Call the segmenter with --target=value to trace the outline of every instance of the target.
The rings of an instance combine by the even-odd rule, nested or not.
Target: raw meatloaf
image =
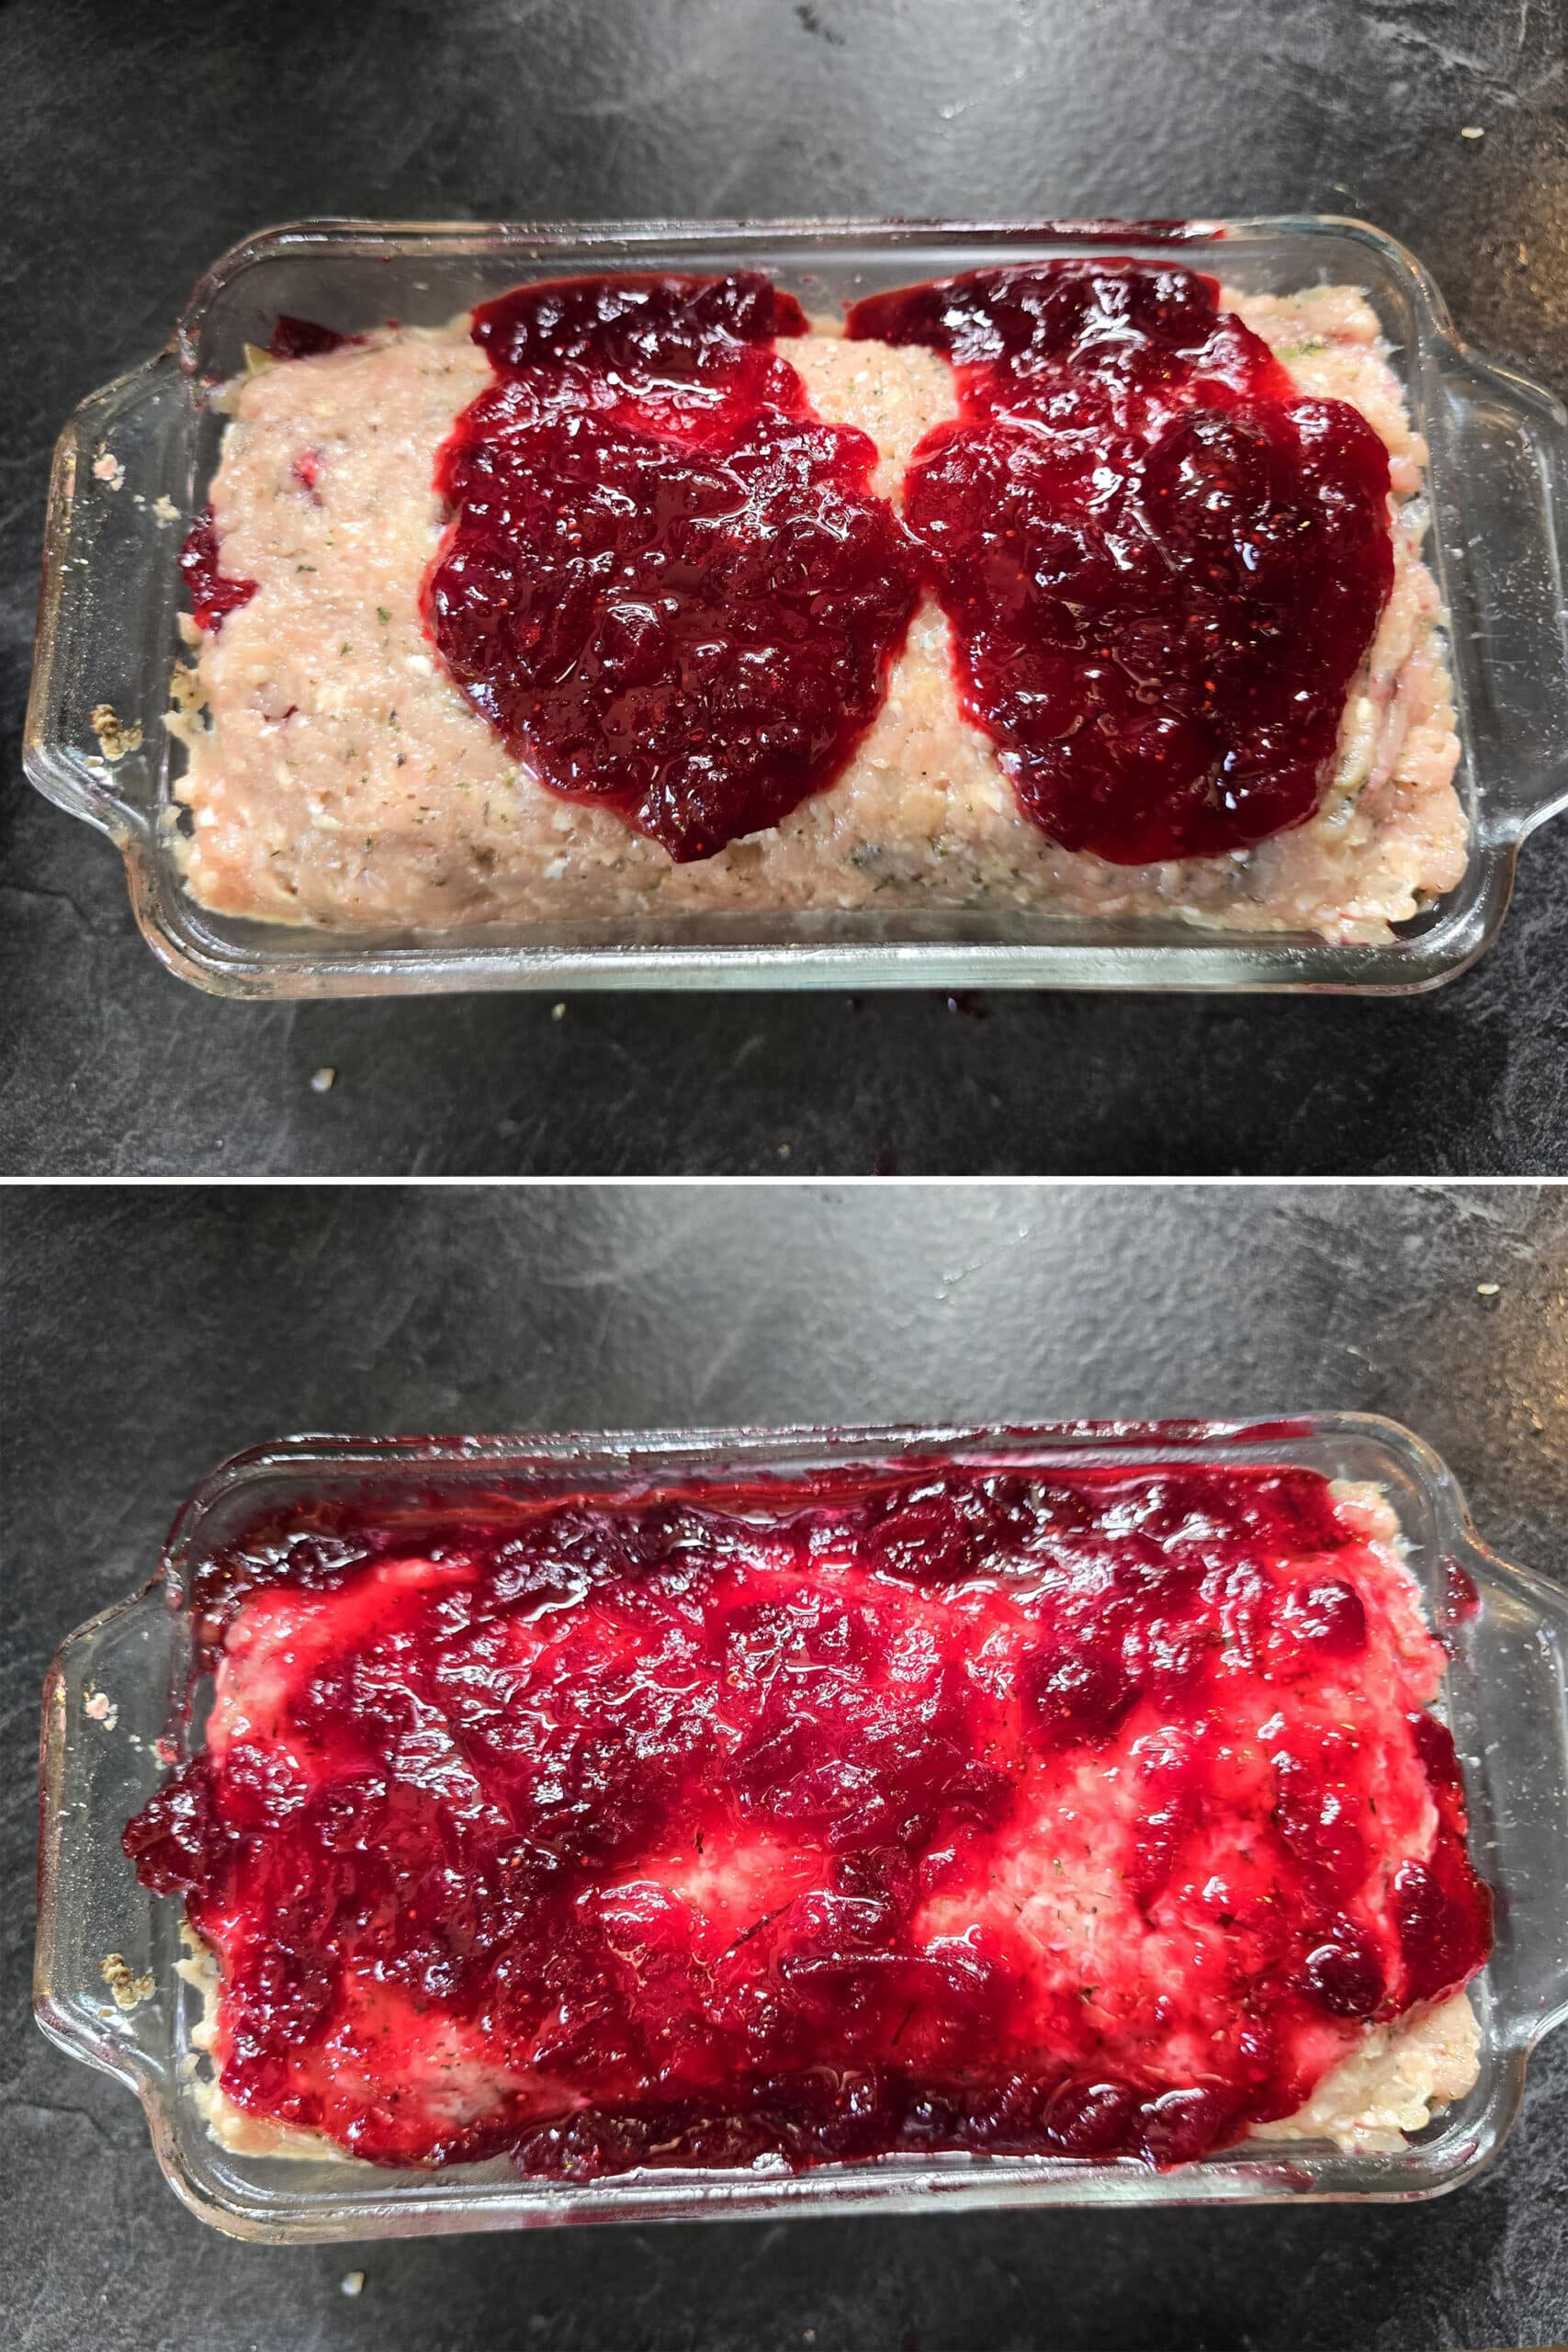
[[[1468,850],[1435,584],[1421,559],[1424,457],[1366,300],[1344,287],[1277,299],[1222,291],[1190,273],[1077,264],[1089,325],[1004,383],[951,334],[868,304],[848,322],[790,322],[747,345],[698,423],[659,408],[648,369],[588,363],[473,315],[441,332],[388,330],[335,349],[285,332],[271,360],[227,389],[228,424],[207,528],[186,561],[203,633],[197,673],[177,677],[175,729],[188,748],[178,841],[189,890],[221,913],[378,931],[712,915],[993,910],[1096,918],[1178,917],[1237,932],[1314,932],[1337,943],[1376,942],[1461,879]],[[1198,305],[1224,358],[1180,348],[1191,401],[1253,401],[1247,384],[1272,369],[1269,415],[1349,419],[1381,547],[1359,603],[1347,582],[1303,571],[1325,517],[1356,505],[1337,476],[1297,522],[1265,437],[1182,442],[1155,395],[1176,380],[1168,314]],[[670,467],[689,506],[728,495],[769,544],[764,576],[746,588],[743,548],[688,594],[683,646],[649,648],[663,625],[644,556]],[[983,460],[1000,435],[1050,450],[1032,480],[1031,611],[987,665],[965,594],[1008,601],[995,559],[1011,536]],[[951,494],[954,435],[978,451],[964,492],[992,498],[989,535],[956,582],[914,486]],[[1204,767],[1216,683],[1203,665],[1240,631],[1251,666],[1233,702],[1274,701]],[[1184,759],[1197,779],[1181,825],[1116,831],[1101,809]],[[604,526],[602,581],[626,588],[607,620],[585,620],[553,557]],[[1109,379],[1106,357],[1150,286],[1147,379]],[[742,741],[761,782],[716,820],[703,793]],[[1166,478],[1143,475],[1113,514],[1102,482],[1165,435]],[[805,566],[829,566],[819,596],[776,560],[797,530]],[[525,379],[534,441],[526,481],[513,401]],[[505,594],[475,613],[462,603],[501,563]],[[513,549],[499,553],[494,520],[501,458]],[[1247,520],[1204,515],[1247,479]],[[1326,664],[1315,639],[1342,605],[1341,643]],[[1270,528],[1278,594],[1253,578]],[[1104,743],[1069,791],[1051,780]],[[769,628],[793,597],[796,642]],[[1065,585],[1053,571],[1065,542],[1077,570]],[[1294,795],[1255,790],[1288,772]],[[1089,456],[1077,482],[1059,452]]]
[[[1443,1670],[1382,1496],[1292,1469],[1198,1467],[1053,1475],[908,1464],[793,1480],[522,1506],[499,1525],[284,1524],[254,1532],[208,1579],[217,1690],[202,1752],[176,1771],[125,1831],[143,1882],[182,1896],[208,2007],[211,2127],[232,2146],[423,2165],[506,2154],[524,2173],[586,2178],[647,2165],[792,2165],[943,2148],[1175,2165],[1257,2132],[1386,2151],[1474,2081],[1477,2033],[1463,1987],[1490,1949],[1490,1899],[1467,1858],[1463,1791],[1450,1736],[1428,1709]]]

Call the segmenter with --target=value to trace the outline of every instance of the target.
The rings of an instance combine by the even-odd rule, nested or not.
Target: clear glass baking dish
[[[1451,1475],[1422,1441],[1393,1422],[1364,1415],[1319,1415],[1262,1424],[1201,1422],[362,1440],[300,1436],[240,1455],[209,1476],[176,1518],[158,1570],[141,1594],[97,1615],[69,1637],[51,1668],[44,1696],[36,2015],[60,2047],[130,2086],[143,2100],[160,2166],[192,2211],[231,2233],[277,2243],[579,2222],[987,2207],[1423,2199],[1470,2180],[1492,2161],[1518,2113],[1529,2051],[1568,2010],[1568,1593],[1496,1557],[1477,1538]],[[195,2096],[197,1997],[177,1975],[179,1905],[141,1890],[119,1846],[120,1827],[162,1776],[155,1741],[180,1754],[192,1735],[190,1578],[203,1558],[265,1517],[326,1500],[369,1501],[414,1530],[446,1510],[501,1519],[512,1499],[570,1491],[624,1495],[735,1474],[748,1477],[912,1456],[1024,1465],[1148,1464],[1178,1457],[1305,1464],[1332,1476],[1379,1482],[1392,1501],[1435,1623],[1451,1562],[1473,1580],[1480,1606],[1455,1632],[1443,1702],[1466,1771],[1475,1860],[1497,1894],[1496,1950],[1472,1994],[1482,2028],[1481,2072],[1475,2087],[1397,2154],[1347,2156],[1327,2144],[1258,2142],[1168,2173],[1076,2159],[918,2155],[828,2166],[801,2175],[658,2170],[581,2186],[521,2180],[503,2161],[432,2172],[227,2152],[209,2137]],[[102,1970],[109,1954],[123,1997],[115,1998]]]
[[[122,849],[136,919],[155,953],[177,974],[220,994],[253,997],[549,987],[1123,987],[1413,990],[1452,978],[1483,951],[1503,920],[1521,840],[1568,798],[1568,606],[1562,576],[1568,414],[1548,391],[1461,345],[1435,284],[1409,252],[1364,223],[1325,217],[1179,223],[633,223],[547,227],[321,221],[273,230],[236,246],[199,282],[167,348],[83,403],[59,442],[48,513],[40,619],[24,754],[28,775],[48,797],[107,832]],[[994,262],[1103,250],[1168,259],[1172,251],[1247,291],[1287,292],[1321,281],[1359,285],[1376,308],[1431,458],[1431,557],[1446,607],[1473,852],[1461,885],[1383,946],[1337,946],[1308,935],[1208,933],[1177,921],[1055,919],[1023,911],[710,916],[381,934],[298,928],[213,916],[183,891],[174,854],[175,746],[161,725],[177,643],[178,545],[215,468],[220,424],[206,399],[284,311],[352,332],[387,320],[433,325],[518,281],[591,267],[764,268],[818,312],[886,286]],[[92,720],[107,705],[120,731],[106,741]]]

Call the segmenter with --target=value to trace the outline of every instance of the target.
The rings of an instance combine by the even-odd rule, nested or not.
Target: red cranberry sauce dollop
[[[1398,1566],[1305,1471],[1192,1467],[1058,1476],[904,1466],[844,1479],[542,1504],[502,1525],[301,1532],[235,1556],[208,1595],[222,1634],[207,1743],[127,1826],[124,1843],[148,1887],[180,1894],[222,1971],[216,2047],[224,2091],[252,2114],[321,2130],[358,2154],[393,2165],[509,2153],[523,2171],[583,2178],[642,2165],[818,2161],[932,2147],[1181,2162],[1293,2110],[1374,2020],[1462,1985],[1490,1949],[1490,1899],[1466,1856],[1463,1790],[1450,1736],[1426,1710],[1444,1665]]]
[[[916,556],[887,503],[868,490],[878,451],[863,433],[818,422],[775,339],[806,332],[805,313],[758,275],[712,279],[671,276],[580,278],[522,288],[475,311],[472,331],[497,379],[466,411],[438,456],[436,480],[452,518],[424,587],[425,623],[449,674],[517,758],[556,793],[611,808],[681,862],[706,858],[735,838],[773,824],[835,780],[878,707],[916,596]]]
[[[1024,812],[1064,846],[1124,865],[1235,851],[1306,820],[1332,775],[1345,696],[1370,644],[1393,580],[1387,454],[1371,426],[1345,401],[1303,399],[1263,341],[1218,305],[1218,282],[1175,266],[1072,260],[978,272],[864,300],[849,313],[850,335],[936,348],[954,365],[961,417],[925,436],[906,479],[906,516],[953,631],[961,699],[969,717],[994,739]]]

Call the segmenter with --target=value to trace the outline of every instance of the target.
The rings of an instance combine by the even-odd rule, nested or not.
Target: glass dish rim
[[[1529,797],[1479,775],[1464,723],[1462,679],[1454,664],[1461,713],[1461,774],[1472,780],[1472,841],[1465,877],[1416,930],[1382,945],[1345,945],[1296,934],[1230,933],[1145,919],[1119,927],[1091,918],[1041,918],[1051,935],[1021,940],[983,936],[957,914],[906,917],[890,935],[830,936],[823,918],[758,915],[673,921],[655,934],[523,939],[518,928],[379,935],[238,923],[233,938],[171,886],[156,823],[116,797],[111,777],[86,788],[50,738],[47,679],[54,631],[48,579],[70,520],[51,499],[51,548],[24,763],[40,790],[112,834],[125,857],[136,919],[155,953],[182,977],[216,993],[252,997],[571,987],[1116,987],[1412,993],[1455,978],[1491,944],[1504,916],[1520,842],[1568,799],[1568,766]],[[1412,305],[1416,329],[1404,382],[1417,425],[1424,424],[1427,370],[1481,384],[1507,408],[1522,440],[1530,427],[1568,454],[1568,414],[1550,391],[1462,345],[1432,274],[1393,237],[1352,216],[1293,214],[1154,222],[814,219],[561,222],[401,221],[324,216],[261,230],[233,244],[198,280],[160,361],[193,377],[203,321],[248,268],[281,253],[315,251],[515,254],[538,261],[616,248],[643,254],[710,246],[792,247],[784,261],[870,241],[891,254],[935,241],[1028,243],[1035,250],[1184,250],[1349,237],[1372,252]],[[143,373],[135,369],[85,404],[76,420]],[[1431,544],[1438,571],[1445,560],[1440,529]]]
[[[374,1481],[378,1475],[570,1473],[573,1491],[595,1491],[593,1472],[623,1494],[670,1483],[706,1468],[718,1478],[773,1463],[786,1473],[806,1456],[886,1462],[944,1456],[1107,1458],[1134,1466],[1237,1452],[1262,1462],[1337,1439],[1369,1442],[1430,1510],[1442,1557],[1535,1603],[1539,1617],[1568,1642],[1568,1597],[1533,1571],[1502,1560],[1478,1537],[1457,1484],[1437,1453],[1403,1425],[1379,1415],[1319,1413],[1253,1419],[841,1425],[509,1433],[481,1437],[296,1435],[244,1449],[211,1472],[179,1508],[154,1573],[137,1595],[99,1612],[62,1645],[46,1690],[36,2014],[51,2040],[136,2088],[146,2109],[160,2167],[192,2210],[232,2233],[275,2240],[619,2220],[712,2218],[854,2210],[920,2210],[1040,2203],[1079,2205],[1304,2200],[1404,2201],[1450,2191],[1491,2163],[1518,2112],[1529,2048],[1568,2012],[1568,1964],[1545,1981],[1555,1998],[1534,2020],[1504,2019],[1483,1993],[1483,2053],[1494,2071],[1467,2143],[1444,2155],[1444,2119],[1398,2157],[1374,2158],[1278,2152],[1288,2143],[1266,2142],[1160,2176],[1122,2166],[1065,2166],[1065,2159],[991,2160],[984,2168],[923,2159],[897,2173],[872,2165],[821,2169],[784,2181],[723,2174],[638,2175],[553,2199],[536,2182],[458,2182],[443,2190],[438,2175],[378,2173],[375,2197],[264,2197],[260,2211],[225,2201],[222,2185],[197,2177],[180,2144],[171,2038],[160,2076],[130,2048],[93,2047],[54,1987],[51,1959],[62,1889],[50,1825],[65,1757],[51,1748],[55,1704],[73,1647],[139,1608],[175,1613],[180,1577],[214,1509],[266,1480],[314,1472]]]

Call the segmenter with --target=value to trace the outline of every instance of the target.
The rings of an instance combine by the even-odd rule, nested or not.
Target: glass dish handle
[[[37,644],[24,742],[27,775],[48,798],[108,833],[121,847],[155,827],[160,765],[177,567],[169,560],[169,537],[183,536],[189,498],[188,458],[182,455],[192,391],[173,347],[89,396],[73,413],[56,446],[47,508]]]
[[[1495,1793],[1490,1838],[1496,1860],[1491,1875],[1508,1889],[1506,1906],[1499,1906],[1492,1974],[1499,1994],[1500,2037],[1524,2050],[1568,2017],[1568,1592],[1476,1544],[1461,1557],[1481,1597],[1481,1611],[1463,1631],[1488,1696],[1482,1781]],[[1478,1863],[1485,1870],[1484,1833],[1476,1839]]]
[[[1447,561],[1445,586],[1456,671],[1465,688],[1466,735],[1479,780],[1479,829],[1491,841],[1511,844],[1568,803],[1568,411],[1545,387],[1452,344],[1441,352],[1439,411],[1433,418],[1434,458],[1439,435],[1447,441],[1438,495]]]
[[[40,1760],[40,1828],[34,2010],[40,2027],[60,2047],[134,2087],[150,2106],[168,2086],[172,1986],[157,1947],[157,1906],[138,1883],[119,1842],[123,1821],[151,1794],[164,1770],[154,1746],[162,1732],[167,1674],[150,1670],[149,1644],[160,1645],[163,1663],[172,1667],[175,1623],[160,1584],[88,1621],[68,1638],[53,1662],[45,1686]]]

